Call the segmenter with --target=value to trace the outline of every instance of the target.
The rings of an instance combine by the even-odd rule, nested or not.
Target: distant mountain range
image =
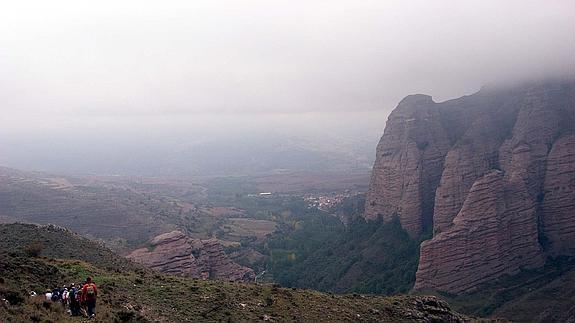
[[[84,139],[80,136],[69,135],[47,139],[37,138],[28,140],[6,137],[0,139],[2,150],[0,164],[21,169],[73,174],[164,176],[205,176],[248,175],[300,171],[369,171],[373,163],[373,158],[376,142],[373,138],[349,137],[334,134],[312,138],[256,130],[248,134],[231,134],[227,137],[221,134],[212,136],[191,134],[186,138],[158,137],[153,140],[138,140],[127,135],[110,138],[104,135],[100,138]]]

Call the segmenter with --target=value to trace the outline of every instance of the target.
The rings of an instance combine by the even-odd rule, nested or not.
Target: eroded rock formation
[[[458,293],[472,290],[479,283],[506,274],[515,274],[522,268],[531,268],[541,266],[544,262],[538,242],[537,223],[533,204],[528,202],[528,198],[521,195],[522,190],[515,190],[507,184],[504,173],[500,171],[491,171],[476,181],[471,188],[461,209],[449,229],[434,236],[432,240],[424,241],[421,246],[421,254],[415,289],[429,288]]]
[[[192,239],[188,237],[180,231],[173,231],[155,237],[150,243],[149,247],[135,250],[127,256],[128,258],[152,268],[163,272],[190,277],[206,279],[212,279],[236,281],[253,281],[255,277],[254,270],[240,265],[232,261],[225,253],[220,243],[214,239],[204,240]]]
[[[570,135],[561,138],[555,142],[548,157],[544,188],[544,197],[542,222],[546,240],[544,243],[547,244],[552,255],[575,255],[575,221],[574,217],[575,211],[575,135]]]
[[[484,89],[473,95],[437,104],[428,96],[410,96],[403,100],[389,117],[384,134],[379,144],[369,192],[367,196],[365,217],[371,219],[381,216],[387,220],[397,215],[402,225],[414,239],[418,239],[426,232],[433,232],[433,238],[422,243],[415,289],[429,288],[457,293],[471,291],[482,283],[506,274],[513,274],[522,269],[542,266],[549,255],[575,255],[575,94],[575,81],[562,80],[527,84],[512,88]]]
[[[384,134],[377,147],[377,155],[372,176],[370,188],[367,194],[365,216],[369,219],[373,219],[381,215],[386,219],[390,219],[394,216],[399,216],[402,226],[413,236],[420,234],[423,230],[430,226],[433,209],[434,189],[438,184],[441,177],[444,157],[450,146],[450,142],[448,133],[441,124],[441,115],[430,96],[414,95],[404,99],[390,116]]]

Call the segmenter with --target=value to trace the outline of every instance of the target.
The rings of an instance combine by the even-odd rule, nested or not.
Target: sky
[[[282,135],[355,142],[362,138],[374,145],[383,131],[387,115],[405,95],[425,92],[440,101],[475,92],[484,84],[540,78],[575,72],[575,2],[571,0],[433,1],[308,0],[304,1],[239,0],[149,1],[142,0],[86,1],[22,1],[5,1],[0,4],[0,137],[0,155],[5,147],[4,160],[22,160],[6,154],[10,147],[29,141],[74,137],[78,142],[104,133],[115,134],[102,143],[112,145],[124,138],[136,141],[147,136],[193,141],[199,137],[224,138],[234,134],[278,132]]]

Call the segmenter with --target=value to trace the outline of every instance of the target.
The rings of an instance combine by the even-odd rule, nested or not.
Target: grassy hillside
[[[190,279],[161,274],[115,258],[111,252],[100,245],[79,237],[69,232],[51,227],[38,227],[20,224],[0,224],[1,237],[0,244],[0,297],[9,301],[0,305],[0,317],[7,322],[35,321],[40,322],[81,322],[80,318],[69,318],[58,304],[45,305],[40,298],[31,298],[26,295],[31,290],[39,292],[52,287],[81,281],[90,274],[101,289],[97,318],[106,322],[120,321],[211,322],[236,322],[264,320],[317,322],[324,321],[362,321],[371,322],[417,320],[424,322],[441,321],[460,321],[466,318],[450,311],[447,304],[432,297],[408,296],[390,298],[358,295],[335,295],[309,290],[281,288],[277,285],[265,284],[242,284]],[[45,246],[37,257],[28,247],[41,240]],[[57,259],[43,255],[62,257]]]
[[[135,269],[140,267],[122,257],[120,257],[103,245],[74,233],[64,228],[52,225],[48,225],[40,227],[30,224],[5,224],[0,226],[0,250],[7,252],[31,253],[30,249],[35,247],[39,249],[39,255],[48,258],[79,260],[84,262],[98,264],[99,267],[105,268],[111,270],[118,270]]]
[[[42,224],[52,223],[65,226],[83,235],[105,240],[119,247],[126,245],[131,246],[143,243],[156,235],[175,228],[174,222],[179,218],[177,209],[171,203],[156,196],[147,195],[123,188],[92,185],[74,184],[69,182],[67,178],[50,178],[49,175],[13,170],[0,167],[0,214],[19,221]]]

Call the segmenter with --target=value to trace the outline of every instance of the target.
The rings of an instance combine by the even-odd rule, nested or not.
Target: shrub
[[[24,303],[25,299],[19,292],[11,290],[9,290],[5,292],[5,296],[6,300],[11,304],[9,305],[20,305]]]
[[[34,242],[24,247],[24,251],[27,256],[32,257],[39,257],[42,252],[44,248],[44,246],[39,242]]]
[[[132,311],[121,311],[116,313],[117,318],[119,321],[120,322],[127,322],[131,321],[136,317],[136,313]]]

